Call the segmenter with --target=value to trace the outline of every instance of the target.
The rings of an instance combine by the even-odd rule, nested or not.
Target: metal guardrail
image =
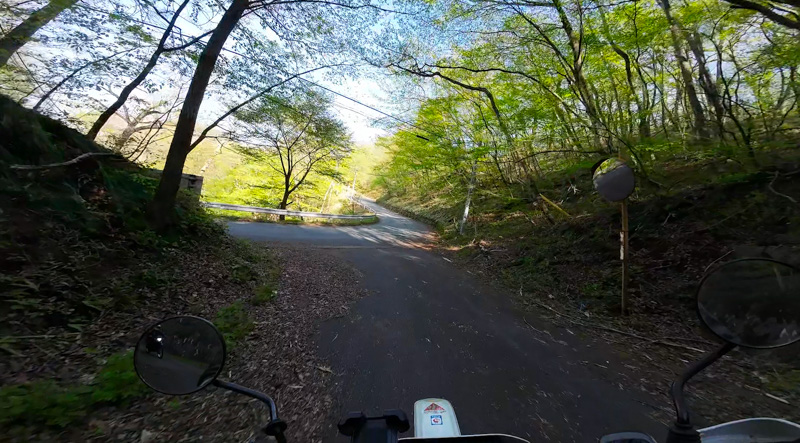
[[[290,216],[312,218],[335,219],[362,220],[368,220],[377,216],[375,214],[361,215],[352,215],[330,214],[318,213],[314,212],[296,211],[268,208],[229,204],[208,202],[202,202],[206,207],[220,209],[238,211],[244,212],[261,213]]]

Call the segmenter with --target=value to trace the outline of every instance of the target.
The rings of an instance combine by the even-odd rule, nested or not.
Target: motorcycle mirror
[[[633,171],[627,164],[620,160],[615,158],[610,158],[599,164],[593,173],[593,183],[595,188],[600,195],[607,200],[614,202],[625,200],[633,191],[635,187],[635,179]]]
[[[190,316],[180,316],[164,320],[148,328],[141,337],[134,352],[134,367],[141,380],[151,388],[162,393],[173,395],[184,395],[199,391],[215,380],[222,370],[226,354],[224,338],[212,323],[202,318]]]
[[[658,443],[652,437],[646,434],[637,432],[623,432],[603,436],[598,443]]]
[[[711,331],[725,341],[740,346],[752,348],[774,348],[788,345],[800,340],[800,271],[791,265],[770,259],[750,258],[732,261],[724,264],[704,276],[697,290],[697,308],[700,319]]]

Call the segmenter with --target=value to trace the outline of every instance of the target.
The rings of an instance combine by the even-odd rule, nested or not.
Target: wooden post
[[[628,217],[627,198],[621,202],[621,225],[620,240],[621,244],[620,249],[620,258],[622,262],[621,307],[621,312],[623,316],[628,314],[628,289],[629,271],[628,267],[629,263],[629,230]]]

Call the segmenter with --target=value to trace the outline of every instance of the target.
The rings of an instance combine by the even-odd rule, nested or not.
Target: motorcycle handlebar
[[[216,379],[211,383],[216,386],[260,400],[268,406],[270,413],[270,421],[266,426],[264,431],[267,435],[274,436],[278,443],[286,443],[286,439],[284,432],[287,428],[287,424],[278,418],[277,407],[274,401],[268,395],[237,384]]]

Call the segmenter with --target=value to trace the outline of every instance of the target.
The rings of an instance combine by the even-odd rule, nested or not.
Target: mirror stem
[[[218,387],[242,394],[259,400],[268,405],[271,417],[270,420],[274,421],[278,419],[277,407],[274,401],[267,395],[257,391],[241,386],[237,384],[216,379],[211,383]]]
[[[690,416],[690,412],[684,396],[684,389],[685,385],[690,379],[710,365],[735,348],[735,344],[727,342],[719,348],[710,352],[685,370],[683,374],[671,385],[671,396],[673,400],[673,404],[677,414],[677,424],[684,426],[691,426]]]

